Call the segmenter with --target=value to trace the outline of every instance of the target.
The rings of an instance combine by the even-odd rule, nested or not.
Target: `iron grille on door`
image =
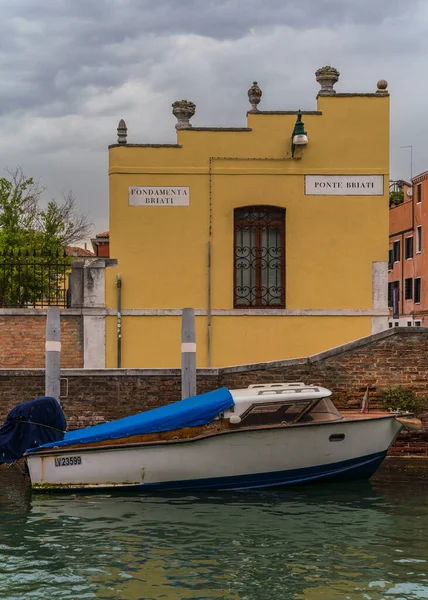
[[[235,252],[234,263],[234,308],[285,308],[285,210],[277,207],[261,206],[250,206],[234,210],[234,224],[235,239],[234,248]]]

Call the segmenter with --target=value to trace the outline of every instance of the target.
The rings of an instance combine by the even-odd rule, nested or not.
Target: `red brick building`
[[[86,248],[87,247],[83,248],[76,246],[70,246],[66,248],[66,252],[67,256],[70,256],[82,258],[88,258],[95,257],[95,253],[91,251]]]
[[[101,233],[96,234],[95,238],[91,240],[92,245],[96,256],[101,257],[109,257],[109,230]]]
[[[388,304],[390,308],[389,326],[428,326],[428,170],[414,177],[411,183],[400,180],[392,183],[390,191],[390,224],[389,239],[390,243],[388,272]]]

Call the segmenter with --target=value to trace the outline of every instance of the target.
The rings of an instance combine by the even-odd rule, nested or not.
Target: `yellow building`
[[[177,123],[177,144],[128,144],[126,124],[121,120],[118,130],[118,143],[109,147],[110,207],[110,257],[118,259],[118,268],[106,270],[106,367],[117,367],[117,274],[121,279],[121,366],[129,368],[164,368],[180,366],[181,308],[191,307],[196,311],[197,367],[211,367],[285,359],[310,355],[376,332],[387,326],[388,193],[389,169],[389,97],[386,82],[381,80],[375,93],[336,93],[333,87],[340,73],[326,66],[315,73],[321,88],[317,97],[317,111],[259,111],[262,92],[255,82],[248,93],[252,107],[247,114],[247,128],[191,127],[190,121],[196,106],[186,100],[172,104]]]

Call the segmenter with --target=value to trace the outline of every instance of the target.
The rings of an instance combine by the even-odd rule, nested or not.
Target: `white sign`
[[[189,206],[190,202],[190,187],[128,187],[128,200],[130,206]]]
[[[365,195],[384,195],[384,179],[383,175],[305,175],[305,195]]]

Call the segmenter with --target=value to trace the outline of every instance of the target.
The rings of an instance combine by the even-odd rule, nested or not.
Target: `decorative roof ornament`
[[[262,95],[262,91],[258,85],[257,81],[254,81],[252,86],[251,87],[248,91],[248,95],[249,101],[252,107],[250,111],[249,112],[259,112],[258,105],[260,102]]]
[[[333,95],[336,93],[333,87],[334,85],[339,79],[340,74],[338,70],[333,67],[329,66],[325,66],[318,69],[315,74],[317,82],[320,84],[321,88],[317,95],[328,96]]]
[[[386,80],[385,80],[382,79],[377,82],[377,89],[376,94],[381,95],[389,95],[387,88],[388,85]]]
[[[172,106],[173,110],[172,111],[178,122],[175,126],[176,129],[187,129],[193,127],[190,123],[190,118],[194,116],[196,108],[196,106],[193,102],[186,100],[181,100],[173,103]]]
[[[117,129],[117,140],[118,144],[127,144],[127,128],[126,123],[122,118],[119,122]]]

